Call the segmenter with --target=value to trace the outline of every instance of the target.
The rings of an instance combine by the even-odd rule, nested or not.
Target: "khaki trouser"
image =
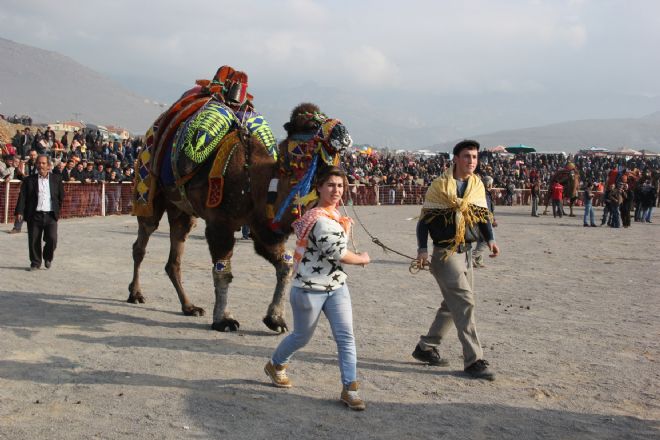
[[[438,347],[453,323],[457,329],[458,337],[463,347],[464,364],[466,367],[478,360],[483,358],[483,352],[478,338],[474,313],[475,301],[473,290],[473,272],[470,261],[471,252],[456,253],[444,260],[442,258],[446,252],[443,248],[434,247],[430,269],[438,284],[444,298],[434,320],[429,329],[428,333],[420,338],[420,347],[427,350],[433,347]]]

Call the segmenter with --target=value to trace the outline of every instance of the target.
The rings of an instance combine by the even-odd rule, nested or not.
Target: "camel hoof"
[[[182,311],[185,316],[204,316],[206,311],[202,308],[192,305],[186,307],[182,307]]]
[[[278,333],[284,333],[288,331],[288,327],[284,319],[281,317],[273,315],[266,315],[262,320],[265,325],[270,329]]]
[[[215,322],[211,325],[212,330],[223,332],[228,332],[226,331],[233,332],[238,331],[240,325],[238,321],[231,319],[224,318],[221,321]]]
[[[127,301],[129,303],[136,304],[138,303],[143,304],[145,303],[145,299],[141,293],[137,292],[138,293],[130,293],[128,298]]]

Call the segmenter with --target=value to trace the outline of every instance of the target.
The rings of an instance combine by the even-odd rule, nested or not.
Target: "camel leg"
[[[196,223],[196,219],[192,216],[172,207],[167,210],[170,227],[170,251],[168,260],[165,269],[178,295],[181,305],[183,314],[187,316],[203,316],[205,312],[203,308],[197,307],[191,303],[183,288],[181,280],[181,259],[184,251],[185,241],[189,233]]]
[[[207,220],[207,225],[205,233],[208,244],[213,264],[212,274],[213,278],[215,293],[215,304],[213,314],[213,318],[212,329],[220,332],[231,331],[237,331],[241,324],[235,319],[227,307],[228,299],[228,289],[233,277],[231,269],[231,259],[233,252],[233,247],[235,242],[233,230],[221,224],[211,222]]]
[[[254,246],[256,253],[268,260],[275,267],[277,280],[274,293],[266,315],[263,319],[264,324],[270,329],[281,334],[289,330],[284,318],[285,312],[284,302],[292,270],[292,264],[293,260],[291,254],[286,252],[284,243],[279,243],[271,245],[266,245],[260,240],[258,236],[254,236]]]
[[[544,199],[543,204],[544,202],[544,210],[542,214],[540,215],[547,215],[548,208],[550,200],[550,196],[549,191],[548,193]]]
[[[132,252],[134,264],[133,278],[128,287],[129,293],[127,302],[132,303],[144,303],[146,298],[142,295],[139,277],[139,269],[146,253],[146,247],[152,233],[158,229],[159,222],[163,215],[165,210],[162,198],[158,197],[154,202],[154,214],[149,217],[137,217],[138,221],[138,237],[134,243]]]

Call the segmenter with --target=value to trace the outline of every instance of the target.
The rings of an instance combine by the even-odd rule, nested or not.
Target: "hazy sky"
[[[62,53],[95,70],[112,75],[136,75],[190,85],[195,78],[210,77],[221,64],[229,64],[249,73],[251,86],[263,88],[294,87],[310,82],[323,87],[335,87],[347,92],[379,96],[422,93],[462,95],[474,99],[482,94],[502,93],[510,95],[554,93],[615,94],[660,97],[660,0],[576,0],[346,1],[286,0],[282,1],[164,0],[156,1],[0,0],[0,37]]]

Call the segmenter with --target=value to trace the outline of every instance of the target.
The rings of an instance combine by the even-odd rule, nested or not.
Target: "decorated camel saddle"
[[[134,192],[133,215],[150,216],[153,210],[153,199],[160,186],[167,188],[179,188],[183,197],[183,187],[207,161],[214,160],[209,177],[210,190],[207,205],[212,208],[221,202],[223,176],[237,142],[238,128],[243,127],[250,134],[258,138],[272,157],[277,158],[276,141],[270,128],[263,116],[253,110],[252,96],[247,93],[247,75],[227,66],[219,68],[213,80],[197,80],[196,86],[186,92],[165,112],[161,115],[147,132],[146,145],[138,157],[136,167],[136,183]]]

